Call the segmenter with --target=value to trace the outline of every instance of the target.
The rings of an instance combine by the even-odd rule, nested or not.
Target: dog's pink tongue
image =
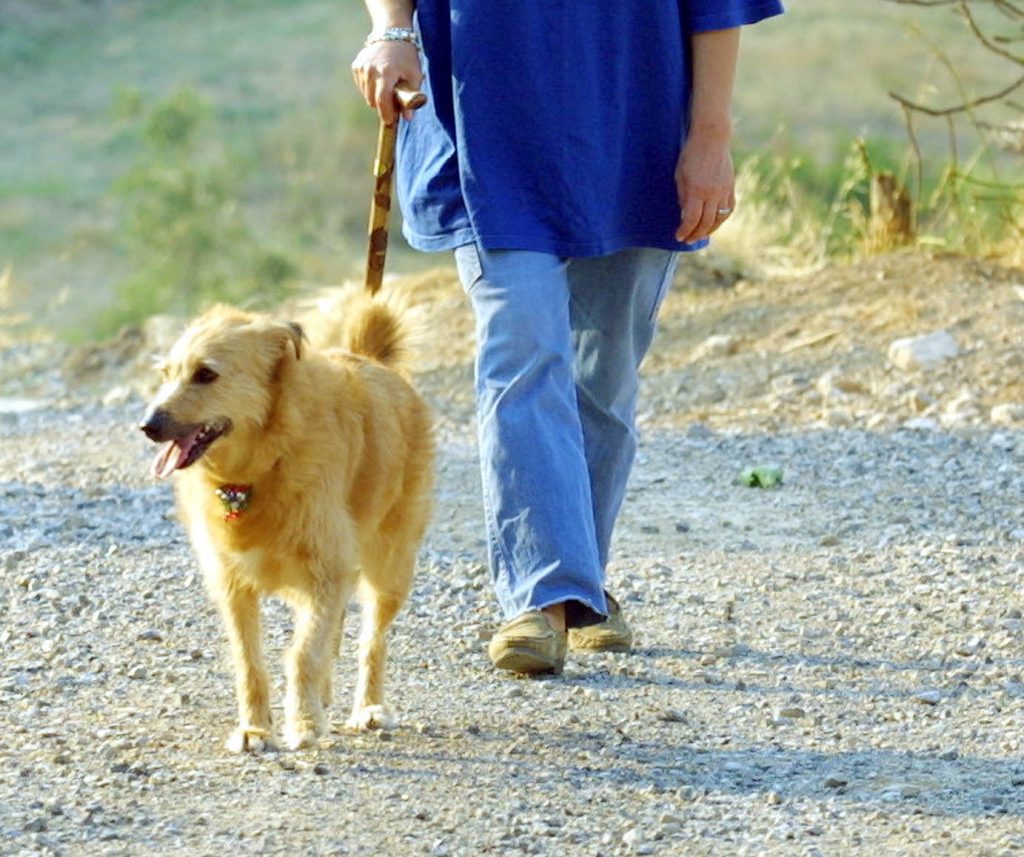
[[[151,465],[150,471],[151,475],[158,479],[164,479],[181,466],[186,460],[191,443],[187,441],[172,440],[163,445]]]

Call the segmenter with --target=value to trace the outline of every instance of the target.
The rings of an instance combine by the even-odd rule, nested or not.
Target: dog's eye
[[[197,384],[210,384],[217,380],[219,376],[214,370],[207,366],[199,366],[192,375],[191,382]]]

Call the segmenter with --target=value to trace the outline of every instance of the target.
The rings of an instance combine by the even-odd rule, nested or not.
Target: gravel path
[[[477,542],[475,448],[466,438],[444,433],[437,519],[424,548],[418,586],[392,634],[391,692],[404,724],[390,736],[335,735],[315,751],[237,759],[220,750],[234,711],[220,628],[170,508],[170,490],[141,478],[151,451],[131,431],[139,403],[109,408],[63,403],[0,420],[0,725],[0,852],[9,853],[589,854],[1004,853],[1024,848],[1024,690],[1019,582],[1024,561],[1024,493],[1019,475],[1024,435],[1003,431],[968,435],[906,431],[884,436],[846,430],[751,436],[701,430],[646,434],[611,579],[638,631],[637,653],[572,659],[562,680],[528,681],[494,676],[482,648],[495,616]],[[742,487],[731,479],[742,465],[771,461],[785,467],[786,484],[773,492]],[[270,657],[277,658],[287,635],[287,612],[276,605],[269,610]],[[352,687],[352,621],[339,669],[341,686]]]
[[[123,391],[101,407],[93,394],[67,389],[56,371],[38,376],[31,402],[0,403],[0,854],[59,854],[699,855],[1012,854],[1024,851],[1024,623],[1020,585],[1024,563],[1024,430],[981,423],[946,429],[926,420],[885,432],[824,425],[767,432],[747,425],[674,424],[664,395],[654,396],[609,578],[638,634],[635,654],[574,657],[560,680],[521,680],[493,674],[483,648],[498,618],[481,561],[475,446],[464,402],[447,408],[441,383],[424,382],[441,416],[438,503],[413,596],[391,633],[390,696],[403,721],[394,733],[364,736],[335,733],[316,750],[238,758],[220,749],[234,717],[233,690],[220,625],[171,508],[170,489],[144,477],[152,451],[134,429],[142,399]],[[267,609],[268,653],[279,695],[288,613],[275,603]],[[785,484],[773,491],[744,487],[734,479],[742,467],[780,464]],[[340,694],[353,688],[354,615],[338,667]],[[21,346],[0,355],[10,363],[31,350]]]

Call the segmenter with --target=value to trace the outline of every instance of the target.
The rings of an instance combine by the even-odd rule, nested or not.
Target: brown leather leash
[[[395,147],[399,118],[391,125],[380,123],[374,168],[375,184],[371,205],[368,232],[368,251],[365,280],[365,287],[370,295],[376,294],[381,287],[385,264],[388,242],[389,219],[392,197],[392,184],[395,161]],[[395,97],[400,109],[417,109],[426,103],[426,94],[399,83],[395,89]]]

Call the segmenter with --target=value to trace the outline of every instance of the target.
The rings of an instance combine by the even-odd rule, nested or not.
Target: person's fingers
[[[685,194],[681,204],[681,220],[675,236],[678,241],[686,243],[692,240],[689,236],[693,234],[703,217],[703,202],[693,194]]]
[[[730,216],[735,205],[735,198],[731,193],[726,202],[715,202],[713,197],[702,197],[694,193],[686,194],[685,201],[681,204],[682,211],[680,225],[675,234],[676,240],[685,243],[693,243],[707,238],[717,230]]]
[[[683,209],[681,223],[676,235],[677,240],[686,243],[693,243],[707,237],[715,225],[716,211],[716,205],[699,196],[693,194],[688,197]]]
[[[733,213],[736,203],[734,194],[730,193],[729,198],[724,202],[717,205],[714,211],[715,217],[715,221],[713,226],[708,234],[712,234],[718,230],[729,218]]]
[[[365,56],[365,51],[361,51],[352,62],[351,67],[352,74],[357,88],[369,107],[375,107],[373,78],[375,75]]]
[[[728,216],[735,200],[735,181],[731,155],[723,141],[698,137],[687,138],[681,151],[675,174],[675,178],[680,205],[680,223],[675,235],[677,241],[692,243],[708,238]]]
[[[691,242],[699,241],[707,238],[715,229],[718,217],[717,212],[718,204],[714,202],[706,200],[703,205],[701,218],[690,239]]]
[[[394,94],[395,82],[381,76],[374,81],[373,92],[373,105],[377,110],[382,122],[387,125],[393,124],[397,119],[397,109]]]
[[[398,107],[395,102],[394,90],[397,83],[402,81],[417,89],[422,85],[423,76],[418,53],[413,45],[403,42],[390,42],[371,45],[361,50],[352,63],[351,69],[355,83],[369,106],[376,110],[385,124],[394,124],[400,112],[407,119],[412,118],[413,110]]]
[[[400,82],[413,90],[420,90],[423,84],[424,76],[421,69],[418,65],[414,72],[407,72],[400,78]],[[405,120],[412,120],[415,111],[412,107],[406,107],[401,110],[402,115]]]
[[[731,207],[724,204],[720,204],[715,208],[714,223],[708,233],[709,237],[721,228],[731,215],[732,211]]]

